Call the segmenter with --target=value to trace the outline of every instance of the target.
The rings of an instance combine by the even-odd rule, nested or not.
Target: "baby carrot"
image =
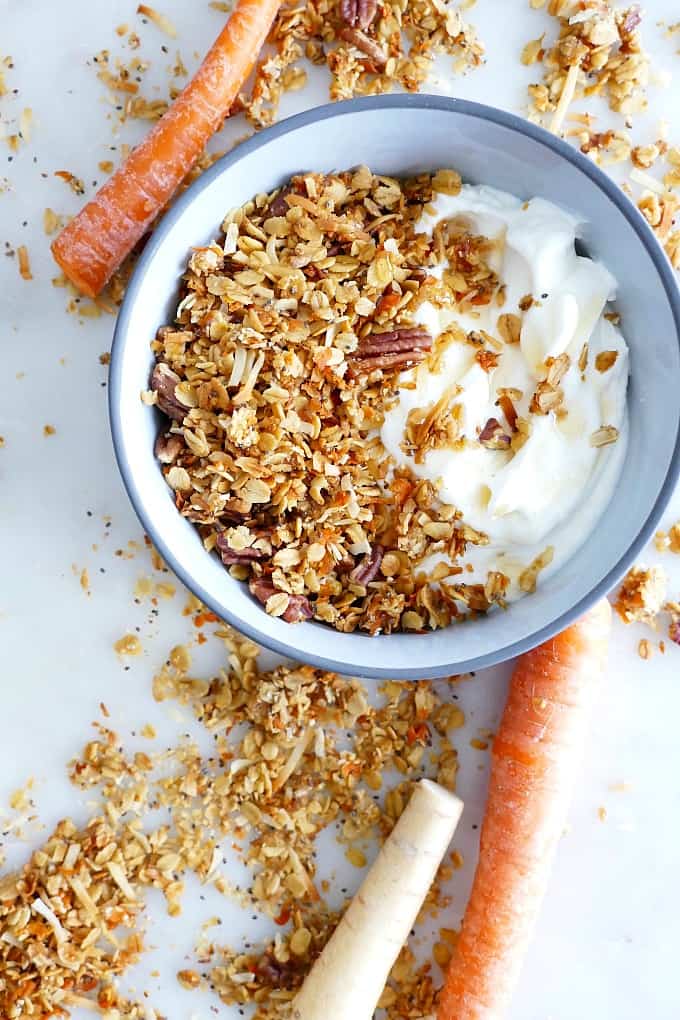
[[[214,133],[220,126],[252,68],[282,0],[239,0],[226,25],[193,78],[144,140],[77,216],[61,232],[52,245],[53,256],[68,278],[84,293],[93,297],[100,291],[174,193]]]
[[[553,854],[564,826],[576,769],[583,750],[590,711],[605,664],[611,620],[610,604],[604,600],[563,633],[521,657],[514,672],[504,713],[494,743],[488,799],[481,833],[479,862],[459,937],[440,999],[437,1020],[499,1020],[512,995],[532,929],[546,888]]]

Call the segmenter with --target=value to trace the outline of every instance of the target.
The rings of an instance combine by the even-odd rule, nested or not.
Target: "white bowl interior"
[[[112,416],[120,466],[141,519],[174,569],[209,605],[247,632],[275,649],[346,672],[392,676],[437,675],[489,664],[534,644],[586,605],[617,565],[620,573],[643,531],[651,528],[650,514],[664,487],[677,441],[680,399],[680,352],[672,307],[651,253],[649,237],[641,234],[599,185],[543,141],[528,136],[513,117],[505,124],[470,114],[468,107],[432,98],[431,105],[381,104],[379,108],[334,107],[332,115],[296,117],[291,130],[262,137],[258,146],[242,148],[230,162],[214,168],[195,187],[189,201],[180,202],[160,226],[139,266],[117,329],[112,374]],[[361,634],[344,635],[314,622],[293,626],[267,616],[242,585],[232,579],[216,557],[205,553],[196,530],[177,513],[152,451],[158,417],[140,402],[139,394],[147,385],[152,358],[148,346],[159,325],[173,320],[179,280],[190,248],[216,237],[224,213],[259,192],[269,191],[299,171],[344,169],[365,162],[375,171],[398,175],[453,166],[469,181],[489,184],[527,198],[540,195],[577,213],[585,222],[583,241],[588,252],[603,261],[619,281],[618,306],[631,353],[630,440],[622,476],[610,506],[582,548],[534,594],[514,603],[510,610],[424,636],[395,635],[370,638]]]

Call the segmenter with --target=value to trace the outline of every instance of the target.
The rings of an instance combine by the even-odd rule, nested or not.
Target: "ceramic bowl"
[[[654,531],[677,478],[680,459],[680,297],[671,267],[646,222],[620,189],[590,161],[561,140],[522,119],[493,108],[449,98],[411,95],[360,99],[318,108],[291,118],[253,137],[216,163],[186,191],[160,223],[146,247],[128,287],[115,331],[110,376],[110,411],[113,441],[124,484],[143,526],[170,567],[205,604],[254,640],[281,654],[344,673],[369,677],[426,678],[470,671],[513,657],[555,634],[613,588]],[[631,354],[629,398],[630,438],[622,476],[607,510],[576,554],[533,593],[501,612],[425,635],[399,634],[372,638],[361,633],[343,634],[314,621],[292,625],[267,615],[242,583],[233,580],[215,555],[205,552],[196,529],[179,515],[152,451],[161,418],[140,401],[140,391],[147,387],[152,360],[149,344],[159,326],[173,319],[179,283],[190,248],[217,237],[224,213],[260,192],[268,192],[299,172],[344,169],[363,163],[384,174],[407,175],[452,165],[470,182],[488,184],[523,197],[541,196],[578,214],[584,223],[582,240],[585,251],[603,262],[619,281],[617,302]]]

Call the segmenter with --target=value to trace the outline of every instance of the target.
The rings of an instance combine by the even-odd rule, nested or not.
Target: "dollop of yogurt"
[[[436,338],[454,323],[466,332],[482,330],[499,339],[498,317],[505,313],[521,316],[520,343],[503,343],[496,367],[487,372],[476,359],[474,345],[455,341],[446,346],[436,371],[430,371],[425,363],[403,374],[399,398],[387,413],[381,431],[382,442],[397,464],[437,484],[442,501],[455,505],[466,523],[489,536],[488,546],[468,546],[464,561],[466,582],[484,582],[489,570],[502,571],[510,580],[508,599],[522,595],[518,576],[550,546],[552,561],[539,575],[538,583],[562,565],[585,540],[612,497],[624,459],[627,436],[626,394],[629,366],[627,345],[619,329],[605,315],[608,303],[616,294],[616,281],[603,265],[577,253],[575,246],[579,223],[574,216],[540,197],[525,202],[512,195],[484,186],[464,185],[456,196],[438,194],[420,219],[419,230],[430,235],[440,221],[463,217],[470,231],[495,241],[488,263],[499,278],[503,300],[465,312],[424,302],[414,316]],[[418,464],[403,448],[409,412],[435,403],[453,383],[458,385],[459,420],[466,441],[449,448],[429,449]],[[496,401],[503,388],[522,392],[512,400],[518,415],[529,422],[529,436],[518,451],[485,448],[478,436],[492,417],[510,430]],[[536,414],[529,411],[533,393],[546,374],[546,359],[569,356],[569,367],[559,384],[564,394],[561,413]],[[592,435],[607,425],[619,433],[615,442],[593,446]],[[520,301],[529,294],[534,301],[526,311],[519,311]],[[429,270],[440,277],[445,265]],[[588,362],[583,368],[585,344]]]

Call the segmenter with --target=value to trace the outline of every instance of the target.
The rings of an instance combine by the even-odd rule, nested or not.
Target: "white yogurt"
[[[511,578],[510,599],[521,595],[516,578],[548,545],[554,549],[552,564],[539,575],[539,582],[563,564],[585,540],[610,500],[623,464],[627,437],[626,391],[628,376],[628,348],[619,330],[604,317],[607,302],[614,297],[617,283],[603,265],[575,253],[578,220],[556,206],[538,197],[526,203],[511,195],[483,186],[464,185],[457,196],[436,195],[433,214],[424,214],[418,229],[429,234],[440,220],[463,215],[473,232],[500,241],[489,262],[506,289],[504,305],[478,306],[473,316],[423,303],[415,316],[436,338],[452,321],[467,331],[481,329],[498,338],[497,319],[504,312],[518,314],[518,301],[528,293],[538,302],[522,315],[521,343],[504,346],[497,367],[487,374],[476,361],[472,345],[452,342],[444,352],[439,373],[428,372],[424,366],[403,374],[403,381],[416,381],[416,389],[401,389],[399,400],[386,416],[381,433],[383,443],[397,464],[437,483],[442,500],[459,508],[466,522],[489,536],[489,546],[469,547],[464,563],[473,567],[463,580],[484,582],[488,570],[500,570]],[[463,432],[469,441],[463,449],[430,449],[419,464],[401,450],[408,413],[436,401],[453,382],[462,388],[457,400],[463,406]],[[530,421],[530,437],[516,454],[484,448],[476,438],[490,417],[505,421],[495,402],[500,388],[516,388],[524,395],[514,403],[519,415]],[[529,414],[528,407],[538,381],[545,376],[544,359],[568,353],[572,364],[561,382],[567,416]],[[619,430],[617,442],[597,449],[590,444],[591,434],[606,424]],[[616,363],[606,372],[597,371],[594,358],[602,351],[617,351]],[[590,351],[583,379],[577,360],[586,341]]]

